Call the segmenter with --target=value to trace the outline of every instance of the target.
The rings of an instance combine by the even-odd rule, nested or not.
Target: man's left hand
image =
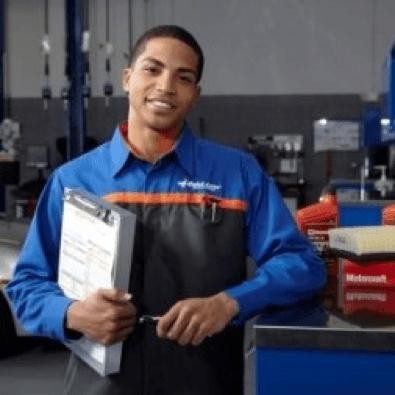
[[[223,330],[230,321],[239,311],[239,307],[237,302],[223,292],[206,298],[192,298],[183,300],[176,303],[167,313],[162,316],[157,325],[157,335],[162,338],[166,338],[176,341],[181,345],[188,345],[186,344],[198,345],[207,337],[209,337]]]

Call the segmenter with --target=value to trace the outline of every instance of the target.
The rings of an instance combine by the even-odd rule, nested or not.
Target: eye
[[[195,77],[191,75],[187,74],[183,74],[179,76],[180,80],[187,83],[191,83],[191,84],[195,83]]]
[[[143,69],[146,73],[151,74],[157,74],[159,72],[159,68],[156,66],[145,66]]]

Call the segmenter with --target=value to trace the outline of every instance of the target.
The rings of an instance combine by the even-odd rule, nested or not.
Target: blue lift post
[[[388,59],[387,69],[388,73],[388,82],[387,103],[387,109],[389,121],[389,133],[395,137],[395,43],[391,49]]]
[[[0,124],[3,120],[5,115],[5,104],[4,83],[4,77],[5,73],[4,71],[5,43],[5,0],[0,0]]]
[[[83,15],[83,3],[79,0],[66,0],[66,30],[67,40],[68,66],[70,82],[70,99],[68,109],[67,148],[67,159],[70,160],[82,154],[84,150],[84,144],[86,132],[86,124],[83,91],[85,82],[84,67],[84,55],[82,49]]]
[[[4,80],[5,74],[5,64],[4,66],[5,57],[5,0],[0,0],[0,125],[5,117],[5,94],[4,90],[5,86]],[[5,212],[6,208],[5,193],[5,185],[0,182],[0,212]]]
[[[363,113],[363,117],[362,121],[363,125],[363,135],[362,144],[366,147],[379,146],[383,146],[395,143],[395,44],[393,44],[389,53],[386,58],[386,65],[385,69],[386,77],[386,91],[383,109],[379,103],[373,103],[366,105]]]

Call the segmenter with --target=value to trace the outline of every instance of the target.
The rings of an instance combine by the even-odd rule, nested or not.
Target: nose
[[[158,77],[157,84],[157,89],[164,93],[169,94],[174,94],[176,93],[175,82],[174,76],[169,72],[165,71],[161,73],[162,74]]]

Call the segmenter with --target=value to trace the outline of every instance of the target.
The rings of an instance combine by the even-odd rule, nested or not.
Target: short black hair
[[[139,55],[144,52],[146,44],[150,40],[154,38],[167,37],[176,39],[184,43],[190,47],[195,52],[198,57],[197,74],[197,82],[199,82],[202,76],[204,64],[204,55],[202,50],[199,44],[192,34],[185,29],[179,26],[175,25],[160,25],[150,29],[143,34],[137,41],[134,46],[130,54],[130,65],[133,65]]]

